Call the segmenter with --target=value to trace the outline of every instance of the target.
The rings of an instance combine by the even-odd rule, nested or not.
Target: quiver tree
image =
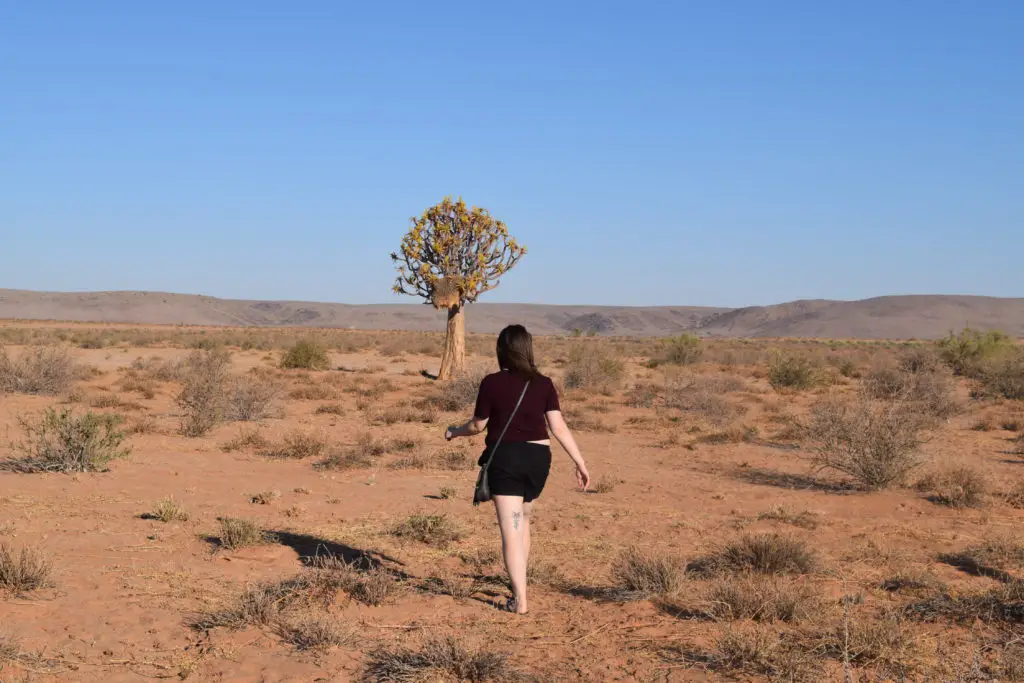
[[[465,335],[464,312],[466,304],[474,302],[481,294],[496,287],[500,277],[517,263],[526,250],[511,238],[504,223],[493,218],[486,209],[476,207],[468,208],[461,198],[456,202],[447,196],[440,204],[429,208],[420,216],[411,219],[411,227],[402,240],[400,251],[390,255],[399,273],[393,292],[421,297],[426,303],[447,311],[447,326],[443,353],[438,379],[449,379],[463,369],[465,361]]]

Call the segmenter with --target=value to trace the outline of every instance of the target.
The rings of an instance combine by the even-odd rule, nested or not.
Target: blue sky
[[[361,303],[394,301],[389,258],[413,216],[450,193],[492,210],[531,251],[486,300],[556,303],[754,305],[800,298],[859,298],[892,293],[952,293],[1024,296],[1024,2],[958,0],[587,2],[166,2],[0,2],[0,287],[54,290],[147,289],[250,298],[310,299]]]

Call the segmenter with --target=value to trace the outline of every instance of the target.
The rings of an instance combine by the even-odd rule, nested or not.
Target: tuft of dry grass
[[[274,630],[281,639],[301,651],[323,652],[335,647],[353,644],[357,639],[354,628],[350,625],[344,625],[329,615],[318,614],[304,616],[292,619],[283,619],[276,622]]]
[[[1014,486],[1007,490],[1000,493],[999,497],[1012,507],[1016,509],[1024,509],[1024,480],[1017,482]]]
[[[339,403],[329,403],[318,406],[314,412],[316,415],[331,415],[340,416],[344,414],[344,409]]]
[[[270,447],[270,443],[257,429],[243,430],[236,437],[222,445],[221,449],[226,452],[232,452],[247,449],[256,451],[260,451]]]
[[[956,622],[970,623],[976,620],[987,623],[1000,623],[1019,624],[1024,623],[1024,581],[1011,580],[985,592],[965,595],[952,595],[948,593],[942,593],[908,605],[905,611],[909,617],[924,621],[935,621],[941,619],[948,619]]]
[[[740,620],[793,622],[805,619],[813,613],[819,602],[813,590],[806,583],[787,581],[774,577],[751,575],[718,580],[711,584],[705,591],[706,610],[713,618],[728,620]]]
[[[438,548],[446,548],[452,543],[461,540],[463,534],[449,517],[443,514],[413,514],[392,528],[391,534],[397,537],[417,541]]]
[[[439,494],[439,498],[443,500],[449,500],[457,498],[457,489],[449,486],[445,486],[440,488]]]
[[[259,492],[250,496],[250,503],[262,505],[270,505],[282,497],[280,491],[274,490],[269,490],[267,491]]]
[[[498,683],[524,681],[524,675],[509,664],[507,655],[488,649],[473,649],[467,646],[455,636],[427,640],[419,649],[379,647],[368,653],[364,673],[364,680],[375,683],[421,683],[425,681],[467,681],[475,683],[491,682]]]
[[[0,348],[0,394],[5,392],[38,395],[55,395],[65,392],[76,378],[79,370],[65,349],[50,346],[22,351],[18,357],[12,358],[5,349]]]
[[[289,398],[297,400],[315,401],[334,400],[337,396],[337,392],[330,386],[323,384],[310,384],[291,389],[288,394]]]
[[[863,489],[876,490],[902,483],[910,473],[923,462],[919,451],[921,422],[919,417],[911,413],[901,404],[877,404],[862,400],[851,404],[832,399],[826,399],[813,404],[808,434],[817,444],[815,461],[818,467],[837,471],[852,477]]]
[[[23,457],[17,460],[0,461],[0,469],[25,473],[44,472],[104,472],[111,460],[129,456],[131,448],[121,448],[126,435],[118,428],[123,420],[121,416],[88,412],[80,415],[69,409],[58,411],[49,407],[38,422],[34,423],[22,418],[19,422],[26,435],[25,440],[15,446]]]
[[[281,443],[268,446],[261,451],[261,455],[269,457],[285,459],[300,459],[318,456],[324,453],[328,445],[325,438],[320,434],[294,431],[284,436]]]
[[[391,573],[382,567],[359,561],[347,562],[342,558],[330,555],[314,557],[311,562],[312,575],[307,579],[314,594],[327,595],[338,590],[344,591],[351,599],[366,605],[377,606],[384,604],[389,600],[401,589],[401,585]]]
[[[188,521],[190,517],[187,511],[183,508],[171,497],[167,497],[157,502],[152,512],[146,514],[145,518],[160,521],[166,523]]]
[[[776,506],[771,509],[758,515],[757,520],[767,520],[776,521],[806,529],[816,529],[819,523],[817,514],[806,510],[798,513],[791,511],[783,506]]]
[[[621,481],[615,478],[605,475],[600,476],[590,490],[595,493],[602,494],[607,493],[611,493]]]
[[[226,549],[233,550],[246,547],[270,543],[274,541],[273,536],[262,529],[254,522],[250,520],[235,518],[222,518],[220,522],[221,528],[218,539],[221,547]]]
[[[805,543],[798,539],[776,533],[747,534],[719,549],[714,553],[698,560],[692,565],[693,569],[702,573],[716,573],[723,572],[742,573],[753,572],[765,574],[809,574],[816,568],[817,562],[814,553],[807,548]]]
[[[616,596],[622,599],[645,599],[655,597],[671,597],[680,593],[687,581],[687,566],[685,561],[678,556],[642,550],[634,546],[623,550],[612,566],[612,579]]]
[[[934,502],[956,508],[981,507],[985,504],[989,488],[988,482],[985,476],[976,469],[969,466],[957,466],[947,468],[928,474],[917,483],[918,490],[929,494],[928,498]]]
[[[17,551],[5,543],[0,543],[0,589],[17,594],[22,594],[52,586],[53,565],[50,560],[39,551],[28,547],[24,547]]]

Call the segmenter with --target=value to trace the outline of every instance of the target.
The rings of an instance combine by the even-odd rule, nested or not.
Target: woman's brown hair
[[[539,374],[535,364],[532,337],[524,326],[516,324],[505,327],[498,336],[497,345],[497,355],[499,367],[527,378],[531,378]]]

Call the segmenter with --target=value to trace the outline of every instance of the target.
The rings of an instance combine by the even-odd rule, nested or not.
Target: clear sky
[[[486,300],[557,303],[752,305],[802,298],[857,298],[894,293],[952,293],[1024,296],[1024,3],[1019,0],[755,0],[591,2],[395,2],[178,0],[0,1],[0,287],[52,290],[147,289],[247,298],[290,298],[364,303],[393,301],[390,253],[414,216],[449,193],[490,209],[531,251]]]

